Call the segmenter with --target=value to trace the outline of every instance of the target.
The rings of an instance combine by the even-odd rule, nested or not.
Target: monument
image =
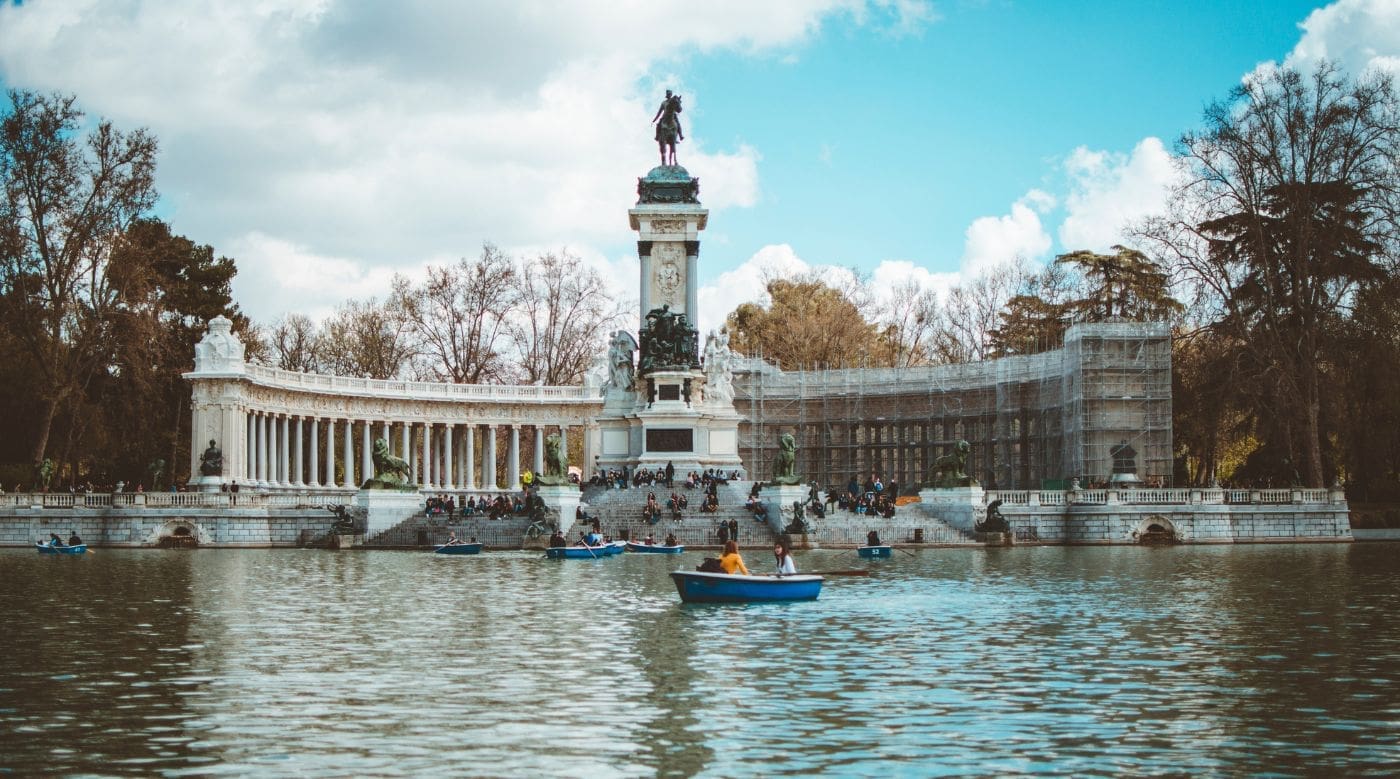
[[[552,434],[545,439],[544,471],[537,479],[535,495],[549,509],[557,512],[557,523],[549,523],[566,535],[574,522],[581,499],[579,487],[571,482],[568,474],[567,453],[559,434]],[[550,512],[545,512],[544,520],[548,522]]]
[[[715,468],[726,472],[744,470],[738,452],[738,427],[740,418],[733,405],[732,371],[734,362],[726,334],[711,333],[701,353],[697,326],[699,235],[707,226],[708,212],[699,201],[699,180],[676,162],[676,143],[685,139],[679,121],[681,98],[668,91],[653,120],[662,164],[638,179],[636,205],[628,211],[630,227],[637,232],[640,267],[637,339],[628,331],[616,331],[610,340],[604,407],[597,420],[602,441],[597,463],[601,468],[660,469],[670,463],[681,473]]]
[[[981,523],[980,516],[984,502],[984,490],[977,481],[965,472],[971,452],[971,446],[967,440],[960,440],[953,446],[953,451],[934,459],[919,495],[923,509],[933,514],[950,525],[966,532],[975,532],[975,526]]]

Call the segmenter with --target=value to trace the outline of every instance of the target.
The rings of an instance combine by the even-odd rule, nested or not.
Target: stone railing
[[[984,498],[987,503],[999,499],[1007,506],[1117,505],[1192,505],[1207,504],[1273,505],[1345,503],[1345,495],[1343,489],[1334,487],[1327,489],[1312,489],[1294,488],[1251,490],[1210,488],[1112,489],[1088,489],[1072,491],[1051,491],[1019,490],[987,491]]]
[[[0,508],[29,508],[34,507],[67,509],[82,508],[104,509],[149,508],[301,508],[348,503],[355,490],[330,491],[319,490],[314,492],[303,491],[219,493],[182,492],[118,493],[26,493],[0,494]]]
[[[256,383],[281,389],[388,398],[435,399],[458,401],[539,402],[577,403],[584,402],[602,402],[602,391],[599,387],[574,386],[498,385],[445,383],[374,379],[294,372],[249,363],[245,374]]]

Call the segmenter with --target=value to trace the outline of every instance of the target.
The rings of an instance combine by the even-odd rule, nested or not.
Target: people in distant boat
[[[603,536],[596,530],[592,530],[584,535],[582,540],[584,545],[589,546],[601,546],[604,542]]]
[[[878,531],[872,530],[867,533],[866,546],[882,546],[879,536]]]
[[[454,531],[449,531],[448,538],[445,545],[451,546],[460,544],[461,542],[456,535]]]
[[[563,547],[567,546],[567,541],[560,530],[556,529],[551,536],[549,540],[549,548],[555,548]]]
[[[652,535],[648,534],[643,540],[643,544],[648,545],[655,545],[655,541]]]
[[[734,539],[725,542],[719,562],[725,573],[730,574],[739,573],[745,575],[750,575],[738,551],[738,544]]]
[[[796,574],[797,570],[786,541],[783,539],[778,539],[774,545],[774,552],[777,571],[778,575]]]
[[[67,542],[69,546],[76,546],[81,545],[84,543],[75,530],[70,531],[70,536]]]
[[[668,533],[665,540],[664,545],[667,546],[677,546],[677,541],[674,533]]]

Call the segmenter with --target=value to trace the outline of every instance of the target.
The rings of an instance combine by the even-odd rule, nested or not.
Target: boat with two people
[[[441,545],[436,546],[434,550],[435,554],[456,555],[475,555],[480,553],[483,547],[482,543],[476,541],[474,537],[469,541],[462,541],[456,537],[455,531],[450,531],[448,541]]]
[[[865,545],[857,548],[857,552],[860,557],[866,559],[876,559],[891,558],[893,550],[891,546],[882,544],[877,531],[872,529],[867,535],[867,540]]]

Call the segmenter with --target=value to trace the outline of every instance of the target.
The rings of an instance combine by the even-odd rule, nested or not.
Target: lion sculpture
[[[382,438],[377,438],[373,444],[372,457],[375,472],[374,477],[363,482],[362,489],[409,489],[410,467],[406,461],[390,453],[388,442]]]
[[[545,451],[543,461],[544,468],[542,474],[537,477],[536,483],[540,485],[555,486],[568,484],[567,454],[564,450],[563,440],[559,434],[555,433],[545,437]]]
[[[969,443],[965,440],[960,440],[955,446],[952,453],[938,457],[934,460],[931,468],[930,481],[935,488],[953,488],[975,486],[977,482],[965,473],[967,461],[971,448]]]
[[[796,474],[795,459],[796,445],[794,436],[790,433],[784,433],[780,438],[777,456],[774,461],[772,483],[778,485],[795,485],[803,483],[803,479]]]

